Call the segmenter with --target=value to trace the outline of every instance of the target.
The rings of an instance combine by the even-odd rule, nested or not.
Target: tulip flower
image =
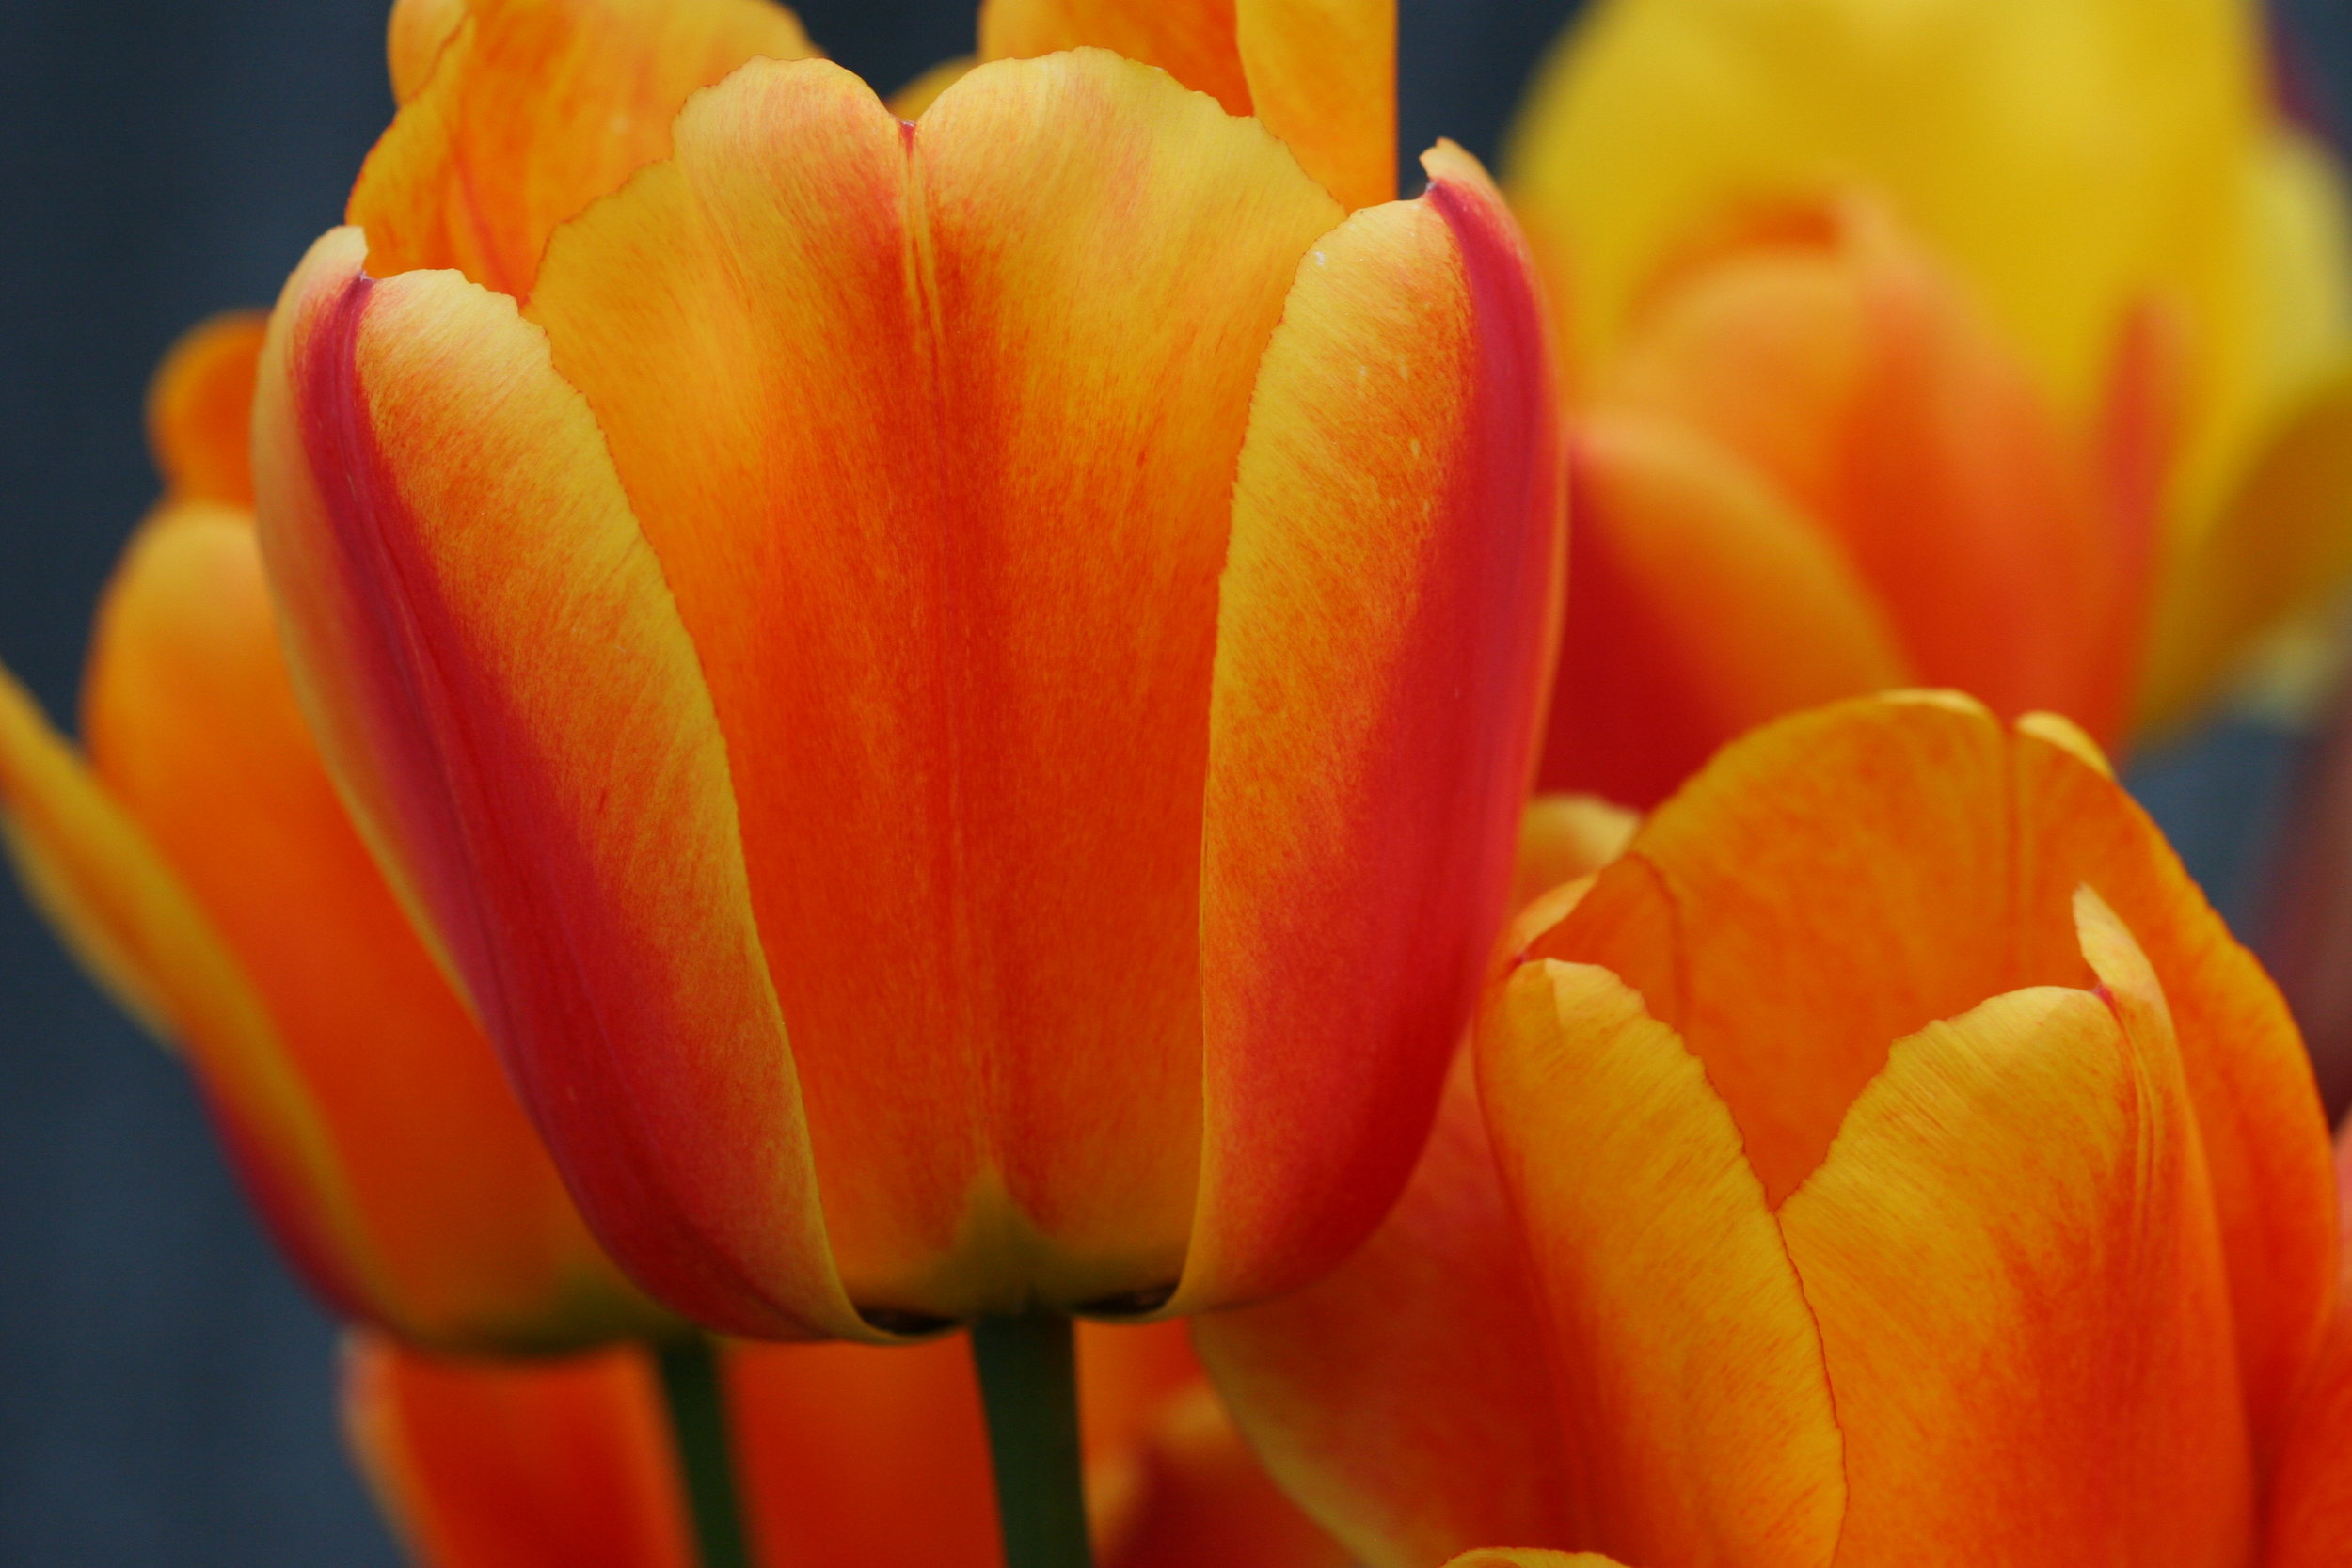
[[[248,1193],[298,1272],[336,1311],[410,1342],[480,1353],[563,1349],[681,1327],[628,1284],[587,1232],[477,1023],[431,958],[346,816],[300,717],[279,650],[253,524],[245,436],[263,325],[257,316],[230,316],[197,328],[165,360],[151,398],[151,436],[167,491],[128,546],[100,610],[83,695],[87,760],[55,731],[24,690],[0,673],[0,821],[26,887],[69,943],[133,1014],[184,1053]]]
[[[2043,714],[2008,728],[1962,697],[1920,695],[1845,703],[1780,721],[1734,744],[1644,824],[1622,858],[1528,906],[1504,940],[1473,1043],[1428,1159],[1383,1231],[1339,1272],[1295,1298],[1200,1323],[1202,1355],[1274,1473],[1367,1564],[1432,1564],[1483,1547],[1597,1552],[1631,1565],[2255,1561],[2307,1561],[2279,1530],[2343,1546],[2352,1454],[2334,1399],[2337,1223],[2326,1123],[2286,1008],[2077,728]],[[1544,1552],[1499,1552],[1481,1564],[1556,1562]]]
[[[544,1365],[453,1363],[364,1336],[354,1343],[346,1373],[346,1421],[376,1491],[423,1568],[684,1568],[690,1561],[681,1502],[663,1449],[653,1379],[643,1352],[621,1349]],[[848,1345],[734,1345],[725,1356],[753,1530],[765,1561],[844,1568],[996,1568],[1001,1563],[977,1386],[961,1345],[940,1340],[906,1350]],[[1104,1568],[1215,1563],[1223,1568],[1344,1568],[1347,1557],[1274,1488],[1200,1376],[1180,1324],[1080,1328],[1089,1509]]]
[[[257,483],[263,546],[307,711],[368,839],[462,981],[590,1221],[635,1278],[683,1312],[734,1333],[872,1338],[1025,1307],[1174,1313],[1281,1292],[1329,1266],[1370,1229],[1410,1171],[1508,891],[1561,569],[1556,418],[1535,287],[1515,228],[1475,163],[1441,145],[1422,198],[1345,211],[1279,139],[1157,70],[1097,48],[978,65],[907,123],[832,64],[756,57],[691,101],[632,175],[532,172],[604,92],[696,74],[681,63],[550,80],[525,48],[462,47],[526,8],[476,0],[369,162],[344,228],[312,248],[276,309],[257,395]],[[1250,103],[1281,119],[1323,100],[1295,34],[1252,24],[1233,35]],[[684,19],[636,44],[710,59],[710,27]]]
[[[1746,726],[1820,701],[1906,684],[1960,686],[2006,714],[2059,710],[2111,745],[2187,718],[2279,626],[2331,594],[2352,565],[2352,268],[2341,172],[2270,101],[2257,6],[2242,0],[1813,0],[1750,8],[1711,0],[1606,0],[1542,71],[1514,137],[1512,196],[1564,308],[1564,347],[1577,388],[1578,561],[1544,780],[1651,804]]]

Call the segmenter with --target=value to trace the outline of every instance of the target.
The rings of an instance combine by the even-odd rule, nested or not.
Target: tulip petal
[[[279,1240],[315,1288],[332,1303],[355,1314],[381,1297],[353,1196],[325,1124],[302,1090],[259,995],[197,903],[138,826],[81,763],[14,679],[0,670],[0,831],[28,894],[76,956],[151,1030],[186,1050],[217,1113],[230,1156]]]
[[[994,1494],[978,1386],[967,1341],[957,1336],[906,1348],[835,1344],[729,1347],[727,1374],[744,1492],[762,1561],[839,1568],[1001,1568]]]
[[[1622,977],[1699,1057],[1740,1125],[1752,1162],[1775,1207],[1820,1161],[1855,1094],[1883,1068],[1889,1042],[2025,984],[2086,984],[2089,976],[2066,942],[2066,888],[2050,907],[2031,906],[2041,942],[1993,940],[2018,926],[2014,882],[2020,839],[2010,810],[2010,748],[2002,729],[1967,698],[1848,702],[1787,720],[1729,745],[1702,775],[1650,816],[1627,855],[1600,873],[1590,896],[1532,949],[1537,955],[1598,964]],[[1705,910],[1704,925],[1683,923],[1684,910]]]
[[[765,0],[474,0],[432,52],[433,62],[365,163],[350,199],[347,221],[368,232],[368,271],[377,278],[418,268],[456,267],[475,281],[519,298],[528,293],[548,234],[641,166],[669,154],[671,122],[689,95],[755,57],[801,59],[816,53],[790,12]],[[414,83],[433,32],[453,25],[447,7],[412,4],[395,11],[391,48],[396,89]]]
[[[1466,1052],[1453,1073],[1436,1127],[1410,1184],[1374,1236],[1321,1281],[1263,1306],[1207,1314],[1193,1320],[1196,1345],[1248,1437],[1284,1489],[1372,1568],[1423,1568],[1481,1540],[1568,1540],[1577,1507],[1565,1483],[1568,1461],[1546,1369],[1546,1329],[1490,1150]]]
[[[1994,1561],[2244,1562],[2251,1557],[2253,1476],[2231,1346],[2230,1310],[2198,1142],[2154,975],[2130,937],[2092,895],[2080,902],[2084,950],[2101,978],[2101,995],[2051,987],[2010,992],[1895,1044],[1886,1069],[1857,1097],[1828,1159],[1781,1209],[1781,1227],[1821,1331],[1851,1488],[1840,1550],[1859,1560],[1899,1560],[1924,1541],[1965,1542]]]
[[[1537,959],[1517,970],[1482,1021],[1476,1046],[1480,1085],[1500,1171],[1526,1243],[1549,1333],[1550,1361],[1571,1458],[1566,1480],[1582,1513],[1574,1537],[1636,1563],[1828,1564],[1849,1505],[1840,1423],[1813,1313],[1732,1118],[1699,1061],[1618,977],[1597,967]]]
[[[2149,817],[2091,764],[2038,733],[2016,740],[2013,766],[2019,816],[2035,829],[2018,895],[2025,910],[2060,909],[2076,886],[2088,885],[2117,911],[2162,978],[2217,1212],[2237,1330],[2239,1372],[2260,1453],[2269,1453],[2328,1319],[2334,1263],[2334,1192],[2324,1136],[2326,1126],[2309,1060],[2282,999],[2254,957],[2234,941]],[[2029,943],[2062,942],[2065,935],[2040,914],[2016,924]]]
[[[1582,421],[1574,445],[1573,572],[1541,778],[1547,789],[1582,789],[1640,807],[1656,803],[1698,768],[1724,742],[1765,721],[1830,700],[1909,684],[1911,668],[1874,596],[1820,524],[1800,514],[1734,453],[1678,425],[1638,414],[1603,413]]]
[[[725,749],[691,642],[618,483],[589,407],[552,371],[544,337],[503,298],[444,272],[367,279],[356,230],[324,238],[290,281],[273,324],[257,404],[256,449],[262,544],[305,708],[359,825],[411,906],[425,912],[590,1221],[631,1274],[702,1321],[775,1333],[864,1334],[833,1275],[809,1167],[798,1086],[747,890]]]
[[[332,1139],[371,1252],[377,1288],[365,1315],[413,1341],[460,1348],[537,1349],[663,1324],[662,1316],[622,1282],[586,1233],[488,1044],[418,939],[349,822],[306,729],[284,668],[252,524],[244,514],[185,506],[160,514],[128,550],[100,612],[84,698],[92,765],[199,904],[264,1003],[283,1053],[266,1070],[290,1074]],[[253,1093],[214,1084],[216,1103],[249,1103]]]
[[[1206,1107],[1200,1201],[1179,1304],[1265,1297],[1311,1279],[1370,1230],[1408,1175],[1512,888],[1513,837],[1533,768],[1532,731],[1558,626],[1562,500],[1555,406],[1540,306],[1517,232],[1475,162],[1446,143],[1429,155],[1430,192],[1418,201],[1365,210],[1318,242],[1299,274],[1261,372],[1233,495],[1232,540],[1222,580],[1201,861]]]
[[[1749,461],[1836,541],[1881,602],[1911,666],[1925,683],[1968,690],[2005,715],[2040,706],[2064,712],[2105,736],[2122,721],[2141,584],[2121,509],[2103,491],[2102,454],[2070,430],[1938,261],[1870,199],[1853,198],[1772,212],[1771,234],[1662,283],[1600,391],[1601,404],[1680,420]]]
[[[982,0],[979,28],[982,59],[1020,58],[1095,45],[1167,71],[1188,87],[1209,93],[1233,115],[1254,115],[1290,148],[1305,171],[1351,210],[1388,200],[1395,194],[1395,88],[1396,8],[1393,0]]]
[[[1613,1560],[1593,1553],[1570,1553],[1534,1549],[1482,1549],[1465,1554],[1451,1560],[1445,1568],[1619,1568]]]
[[[1200,815],[1217,587],[1252,377],[1302,254],[1341,214],[1263,132],[1133,61],[1085,51],[979,67],[946,90],[909,133],[850,74],[821,64],[750,67],[680,117],[676,155],[557,237],[532,309],[598,418],[707,672],[739,790],[755,899],[803,1078],[831,1233],[858,1301],[946,1315],[1015,1307],[1031,1289],[1063,1305],[1164,1291],[1179,1270],[1198,1179]]]
[[[2352,1254],[2343,1230],[2352,1227],[2352,1138],[2338,1134],[2335,1164],[2339,1217],[2337,1298],[2328,1336],[2298,1395],[2296,1409],[2270,1477],[2266,1505],[2266,1568],[2320,1568],[2341,1562],[2346,1540],[2352,1540],[2352,1276],[2344,1262]]]
[[[405,105],[422,90],[447,43],[469,14],[468,0],[394,0],[387,30],[388,64],[395,103]]]
[[[167,501],[210,501],[246,508],[253,503],[248,438],[256,370],[266,324],[261,311],[233,311],[216,315],[186,332],[172,345],[151,380],[148,395],[147,418],[150,444],[164,478]]]
[[[2148,725],[2178,724],[2227,677],[2240,670],[2263,632],[2328,601],[2352,568],[2352,356],[2346,356],[2307,390],[2280,419],[2207,531],[2181,547],[2163,571],[2151,648],[2152,664],[2139,693],[2139,718]]]
[[[685,1512],[649,1357],[634,1345],[558,1362],[439,1360],[376,1335],[358,1334],[346,1343],[342,1398],[344,1431],[381,1504],[417,1561],[434,1568],[691,1568]]]

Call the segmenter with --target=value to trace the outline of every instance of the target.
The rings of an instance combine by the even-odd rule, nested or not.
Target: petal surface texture
[[[1894,1044],[1886,1069],[1857,1098],[1827,1159],[1780,1210],[1781,1229],[1819,1326],[1842,1433],[1850,1497],[1838,1550],[1856,1561],[1903,1561],[1926,1541],[1965,1542],[1991,1560],[2220,1564],[2251,1558],[2253,1468],[2233,1357],[2228,1296],[2197,1134],[2154,976],[2126,931],[2087,893],[2084,941],[2106,996],[2054,986],[2010,991]]]
[[[546,339],[503,298],[446,272],[366,279],[358,231],[343,229],[322,240],[291,280],[275,319],[257,401],[256,453],[262,545],[310,724],[398,892],[425,914],[592,1223],[627,1267],[702,1319],[778,1332],[862,1333],[827,1260],[791,1057],[757,939],[723,741],[691,643],[622,492],[588,406],[549,365]]]
[[[790,12],[765,0],[472,0],[462,8],[409,0],[395,8],[389,44],[399,113],[366,162],[351,197],[346,220],[369,234],[368,272],[378,278],[415,268],[454,267],[475,281],[520,298],[528,293],[548,234],[644,165],[668,155],[672,121],[688,96],[754,57],[797,59],[816,54]]]
[[[1232,115],[1254,115],[1291,149],[1307,173],[1351,209],[1386,201],[1395,194],[1395,91],[1396,7],[1393,0],[982,0],[979,34],[983,58],[1026,57],[1093,45],[1165,70],[1187,87],[1212,95]]]
[[[909,138],[860,82],[825,65],[755,68],[696,103],[679,124],[679,155],[558,240],[532,308],[599,420],[708,673],[739,788],[755,898],[803,1077],[834,1241],[859,1301],[953,1313],[1016,1304],[1028,1280],[1066,1302],[1164,1288],[1174,1280],[1190,1226],[1200,1137],[1200,849],[1218,582],[1251,382],[1300,256],[1340,214],[1263,133],[1136,63],[1090,51],[979,68],[942,94]],[[965,1248],[955,1291],[930,1276]]]
[[[243,515],[187,504],[162,512],[132,544],[98,619],[85,693],[85,728],[96,771],[175,870],[257,989],[285,1055],[270,1069],[291,1073],[331,1138],[367,1235],[378,1284],[364,1315],[417,1341],[456,1347],[546,1348],[660,1324],[660,1317],[619,1278],[585,1230],[484,1036],[421,944],[350,824],[306,729],[285,671],[252,524]],[[235,1105],[245,1094],[213,1085],[215,1103]]]
[[[1513,844],[1533,768],[1532,736],[1560,613],[1562,476],[1542,311],[1517,232],[1482,169],[1448,143],[1428,155],[1429,195],[1358,214],[1309,254],[1261,372],[1236,483],[1211,705],[1201,913],[1207,1102],[1201,1202],[1181,1301],[1248,1300],[1301,1285],[1369,1232],[1408,1175],[1513,884]]]

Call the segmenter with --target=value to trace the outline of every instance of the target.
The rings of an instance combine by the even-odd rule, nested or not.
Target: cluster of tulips
[[[1603,0],[1537,78],[1502,193],[1447,143],[1396,200],[1394,11],[1388,0],[986,0],[977,51],[882,100],[767,0],[397,0],[389,31],[397,115],[273,310],[197,329],[157,373],[150,422],[167,493],[134,536],[97,618],[77,748],[0,680],[0,809],[23,881],[92,972],[189,1062],[246,1185],[294,1266],[349,1325],[346,1425],[390,1518],[430,1568],[1432,1568],[2352,1564],[2352,1284],[2340,1283],[2337,1163],[2290,1010],[2113,776],[2106,752],[2187,721],[2329,606],[2352,560],[2352,227],[2330,158],[2277,106],[2258,14],[2242,0]]]

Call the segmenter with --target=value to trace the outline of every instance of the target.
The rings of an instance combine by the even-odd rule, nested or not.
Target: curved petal
[[[1850,1507],[1841,1404],[1806,1296],[1732,1119],[1697,1057],[1615,976],[1597,967],[1536,959],[1517,970],[1489,1003],[1476,1039],[1479,1083],[1500,1172],[1527,1246],[1544,1313],[1569,1456],[1566,1484],[1581,1512],[1574,1538],[1637,1563],[1827,1565]]]
[[[387,27],[387,57],[395,103],[405,105],[423,89],[442,51],[469,13],[468,0],[394,0]]]
[[[1556,409],[1540,304],[1518,233],[1476,163],[1445,143],[1426,160],[1433,182],[1422,199],[1359,212],[1309,254],[1262,369],[1233,494],[1232,534],[1220,591],[1200,876],[1206,1098],[1200,1197],[1178,1308],[1266,1296],[1306,1282],[1370,1231],[1408,1175],[1504,915],[1544,683],[1557,639],[1564,534]]]
[[[671,122],[689,95],[755,57],[802,59],[815,53],[790,11],[763,0],[472,0],[453,24],[447,7],[411,2],[395,11],[390,41],[395,87],[410,87],[392,123],[370,154],[351,195],[346,220],[368,234],[368,271],[379,279],[411,269],[454,267],[476,282],[520,298],[528,293],[549,233],[641,166],[669,154]],[[416,68],[432,32],[445,27],[420,85]]]
[[[1968,690],[2006,716],[2038,707],[2064,712],[2104,736],[2122,723],[2138,625],[2138,531],[2104,490],[2103,453],[2064,423],[1951,276],[1873,199],[1852,197],[1772,211],[1770,234],[1676,274],[1632,323],[1623,351],[1597,393],[1600,404],[1681,421],[1745,459],[1829,533],[1879,600],[1910,664],[1923,682]]]
[[[2235,941],[2144,812],[2091,762],[2042,734],[2027,733],[2013,743],[2017,811],[2034,833],[2018,896],[2032,911],[2061,907],[2078,885],[2092,887],[2128,927],[2162,982],[2198,1126],[2230,1278],[2241,1380],[2260,1453],[2268,1455],[2328,1322],[2334,1267],[2334,1195],[2322,1111],[2311,1066],[2285,1004],[2255,958]],[[2064,941],[2036,913],[2037,941]]]
[[[1827,1159],[1779,1212],[1789,1253],[1820,1328],[1851,1490],[1839,1550],[1858,1560],[1899,1560],[1925,1540],[1968,1543],[1993,1560],[2022,1562],[2244,1562],[2252,1557],[2252,1466],[2231,1349],[2230,1308],[2199,1145],[2154,976],[2127,932],[2089,895],[2080,905],[2085,952],[2101,978],[2102,995],[2054,987],[2010,992],[1894,1044],[1886,1069],[1856,1099]]]
[[[1062,1305],[1161,1291],[1174,1279],[1191,1219],[1199,1144],[1198,877],[1217,583],[1252,377],[1301,254],[1340,214],[1266,135],[1139,64],[1089,50],[974,69],[907,131],[850,74],[818,63],[748,68],[680,117],[676,155],[557,237],[531,309],[597,416],[707,670],[738,784],[755,900],[803,1077],[831,1232],[858,1301],[953,1317],[1041,1295]]]
[[[1374,1236],[1323,1280],[1263,1306],[1207,1314],[1194,1320],[1194,1340],[1244,1432],[1287,1492],[1371,1568],[1422,1568],[1480,1540],[1569,1540],[1578,1508],[1555,1397],[1550,1397],[1544,1322],[1491,1152],[1467,1052],[1451,1078],[1436,1128],[1409,1185]]]
[[[262,541],[305,710],[356,816],[403,895],[426,914],[590,1222],[635,1277],[701,1321],[772,1332],[865,1333],[834,1275],[813,1184],[791,1053],[759,949],[723,740],[691,642],[614,475],[590,409],[549,366],[545,338],[502,297],[443,272],[373,281],[360,273],[362,236],[346,229],[323,239],[286,287],[264,359],[255,429]]]
[[[1820,1161],[1854,1096],[1883,1068],[1890,1042],[2023,985],[2089,982],[2067,939],[2066,895],[2016,909],[2021,832],[2010,812],[2010,747],[2002,728],[1967,698],[1852,701],[1796,716],[1742,737],[1647,820],[1627,854],[1599,874],[1590,896],[1532,949],[1537,955],[1598,964],[1623,978],[1701,1060],[1741,1129],[1749,1157],[1775,1206]]]
[[[588,1236],[488,1043],[417,938],[350,824],[305,727],[287,676],[252,526],[244,515],[185,507],[159,515],[128,550],[100,610],[85,692],[85,729],[96,771],[182,879],[262,998],[283,1053],[265,1070],[292,1075],[332,1143],[373,1258],[378,1290],[365,1315],[411,1339],[451,1348],[548,1348],[664,1324],[666,1319],[625,1284]],[[235,1106],[250,1093],[213,1083],[216,1102]],[[233,1065],[199,1061],[206,1073]]]
[[[1210,94],[1233,115],[1254,115],[1293,150],[1305,171],[1351,210],[1388,200],[1395,194],[1395,92],[1396,8],[1393,0],[982,0],[979,28],[982,58],[1028,57],[1078,47],[1099,46],[1167,71],[1186,86]]]
[[[1618,1568],[1613,1560],[1592,1553],[1569,1553],[1534,1549],[1479,1549],[1452,1560],[1445,1568]]]
[[[206,501],[248,508],[253,503],[248,436],[257,364],[267,322],[263,312],[233,311],[216,315],[189,329],[172,345],[152,377],[148,392],[147,420],[150,445],[164,479],[167,501]]]
[[[632,1346],[556,1362],[441,1360],[363,1332],[346,1343],[342,1395],[344,1431],[380,1504],[418,1562],[436,1568],[691,1568],[693,1557],[654,1372],[644,1350]]]
[[[384,1297],[349,1184],[323,1120],[304,1092],[259,995],[207,917],[134,820],[91,775],[13,678],[0,670],[0,834],[30,897],[75,954],[151,1030],[185,1049],[213,1104],[232,1161],[278,1239],[317,1291],[340,1309],[358,1315]]]
[[[1665,797],[1724,743],[1765,721],[1830,700],[1909,684],[1911,668],[1876,597],[1820,524],[1797,511],[1738,457],[1686,428],[1647,416],[1608,411],[1581,420],[1573,442],[1572,574],[1540,779],[1546,789],[1582,789],[1644,808]]]

